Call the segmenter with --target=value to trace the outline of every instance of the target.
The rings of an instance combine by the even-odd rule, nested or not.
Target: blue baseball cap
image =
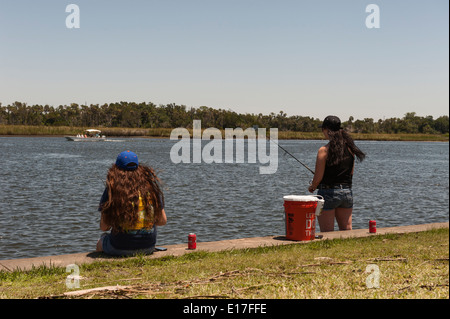
[[[129,171],[137,169],[139,163],[138,162],[138,158],[136,154],[135,153],[128,150],[129,151],[124,151],[119,154],[116,160],[116,165],[121,169],[127,170]]]

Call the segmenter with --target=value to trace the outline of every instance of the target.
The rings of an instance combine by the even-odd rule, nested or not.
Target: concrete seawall
[[[197,250],[187,250],[187,244],[165,245],[168,251],[158,251],[147,257],[150,258],[158,258],[166,256],[179,256],[196,251],[206,251],[213,252],[236,249],[254,248],[266,246],[273,246],[293,244],[306,244],[312,241],[296,241],[286,240],[284,236],[269,236],[265,237],[246,238],[212,242],[197,242]],[[114,260],[118,258],[108,257],[98,252],[89,252],[87,253],[82,253],[40,257],[5,260],[0,260],[0,271],[27,270],[31,269],[32,267],[47,266],[65,267],[71,264],[75,264],[79,265],[96,261]],[[382,235],[385,234],[397,234],[418,232],[441,228],[449,228],[449,222],[437,223],[418,225],[383,228],[377,228],[377,233],[373,234],[369,233],[368,229],[361,229],[346,231],[337,231],[333,232],[315,233],[323,236],[320,240],[329,240],[343,238],[355,238]]]

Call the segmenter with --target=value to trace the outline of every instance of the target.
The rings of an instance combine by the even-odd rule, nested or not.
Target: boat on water
[[[65,136],[65,138],[69,141],[76,141],[91,142],[104,141],[106,140],[106,136],[101,134],[103,133],[99,130],[95,129],[86,129],[83,134],[79,134],[75,136]]]

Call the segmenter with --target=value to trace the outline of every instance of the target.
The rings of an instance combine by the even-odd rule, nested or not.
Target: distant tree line
[[[231,128],[240,127],[244,129],[250,127],[277,128],[281,131],[314,132],[320,131],[319,126],[323,120],[306,116],[289,116],[281,110],[278,114],[272,113],[267,115],[259,114],[240,114],[231,110],[217,109],[205,106],[188,108],[183,105],[170,104],[158,106],[150,102],[146,103],[123,102],[98,105],[100,104],[82,105],[74,104],[55,107],[47,105],[29,105],[20,102],[16,102],[10,105],[4,106],[0,103],[0,124],[9,125],[92,127],[158,128],[171,128],[182,127],[191,128],[194,120],[202,120],[202,127]],[[375,121],[369,118],[355,120],[351,115],[348,120],[342,119],[344,128],[352,132],[361,133],[417,133],[444,134],[449,132],[449,117],[445,115],[433,120],[433,116],[419,117],[415,112],[405,113],[404,118],[391,118]]]

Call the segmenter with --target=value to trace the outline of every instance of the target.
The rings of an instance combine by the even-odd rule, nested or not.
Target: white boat
[[[88,129],[84,131],[84,134],[79,134],[76,136],[65,136],[65,138],[69,141],[76,141],[91,142],[104,141],[106,140],[106,136],[101,134],[103,133],[99,130],[95,129]]]

